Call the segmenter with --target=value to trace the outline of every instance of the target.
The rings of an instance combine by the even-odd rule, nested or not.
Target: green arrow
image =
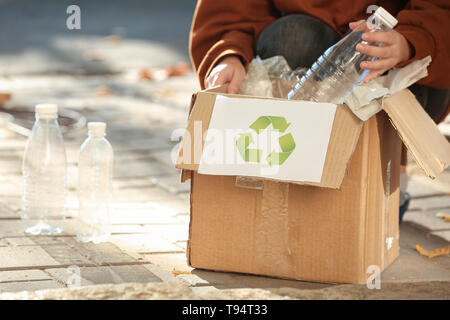
[[[291,133],[289,133],[279,138],[279,142],[282,152],[271,152],[266,158],[270,166],[275,165],[279,165],[283,164],[296,147],[295,142],[293,138]]]
[[[258,134],[263,130],[265,129],[272,123],[273,128],[278,131],[283,132],[289,127],[290,123],[287,123],[286,119],[284,117],[270,116],[261,116],[254,122],[250,125],[250,128],[254,130]]]
[[[244,161],[249,162],[260,162],[261,158],[262,150],[258,149],[249,149],[248,147],[252,142],[253,144],[253,139],[251,133],[242,133],[236,142],[236,145]]]

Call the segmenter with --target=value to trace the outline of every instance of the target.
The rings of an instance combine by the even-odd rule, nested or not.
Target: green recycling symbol
[[[282,165],[294,150],[296,146],[292,134],[289,133],[277,138],[280,146],[281,152],[271,151],[266,158],[267,161],[270,166],[275,165]],[[261,162],[262,153],[262,149],[248,148],[254,141],[251,133],[241,133],[236,142],[237,149],[245,162],[254,162],[258,163]],[[284,117],[272,116],[261,116],[248,127],[253,130],[258,134],[259,134],[271,124],[275,130],[284,133],[291,123],[288,123]]]

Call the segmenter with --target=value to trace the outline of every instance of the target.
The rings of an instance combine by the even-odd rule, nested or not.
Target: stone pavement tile
[[[169,176],[156,177],[151,180],[158,186],[172,194],[176,194],[189,192],[190,190],[190,184],[186,183],[181,183],[180,180],[180,176],[178,172],[177,174],[173,174]]]
[[[431,235],[436,236],[440,238],[444,239],[450,243],[450,228],[448,228],[448,230],[437,231],[431,232]],[[449,224],[448,222],[447,224]]]
[[[445,268],[431,260],[440,259],[450,259],[446,257],[440,257],[432,259],[429,259],[414,252],[403,252],[389,267],[382,272],[381,281],[384,282],[403,282],[426,281],[450,281],[450,269]]]
[[[122,264],[127,263],[136,263],[137,260],[121,251],[118,247],[111,243],[103,243],[97,244],[80,242],[72,238],[65,238],[67,237],[61,239],[66,243],[73,249],[84,257],[98,265]]]
[[[150,203],[113,203],[111,210],[111,220],[112,224],[176,224],[181,222],[174,217],[177,213],[175,209],[163,202],[159,203],[152,202]]]
[[[446,246],[450,243],[443,238],[434,236],[430,234],[426,234],[410,225],[401,223],[400,228],[400,255],[411,254],[417,256],[431,264],[450,270],[450,256],[442,256],[431,259],[429,259],[419,254],[416,249],[416,244],[428,250],[432,250]]]
[[[123,163],[116,163],[114,170],[114,177],[121,178],[127,178],[144,177],[148,176],[155,177],[167,175],[172,173],[176,169],[172,169],[165,165],[151,158],[147,160],[133,161],[127,161]]]
[[[0,182],[0,194],[2,197],[9,196],[17,196],[21,194],[22,190],[17,186],[11,182],[9,181],[5,182]],[[0,174],[2,174],[1,171]]]
[[[0,260],[0,269],[28,268],[32,267],[53,266],[57,266],[61,264],[50,256],[45,250],[40,247],[34,246],[28,246],[26,247],[0,247],[0,257],[3,257]]]
[[[50,245],[41,245],[45,252],[49,255],[61,265],[94,265],[94,263],[86,258],[76,251],[78,249],[72,248],[66,244],[54,244]]]
[[[420,197],[426,197],[440,195],[444,194],[446,193],[441,190],[436,188],[433,183],[432,181],[428,181],[423,179],[423,177],[419,178],[416,177],[418,176],[412,176],[408,177],[407,191],[413,198]]]
[[[113,235],[110,241],[115,244],[123,250],[141,253],[181,253],[185,251],[162,237],[150,234],[135,234],[127,235],[124,234],[120,235]]]
[[[38,222],[35,220],[21,220],[2,220],[0,224],[0,237],[4,238],[9,237],[23,237],[28,235],[25,232],[27,227],[35,225]],[[63,227],[63,231],[60,235],[76,235],[77,231],[76,223],[71,219],[64,220],[60,220],[50,223],[56,225]]]
[[[428,210],[438,208],[446,208],[450,209],[450,196],[446,195],[447,196],[438,196],[423,198],[413,199],[412,198],[409,206],[409,210]]]
[[[15,282],[5,283],[0,283],[0,292],[12,292],[29,291],[33,291],[47,289],[51,289],[64,288],[63,285],[54,280],[40,280],[38,281]]]
[[[0,274],[0,283],[7,282],[23,281],[44,280],[53,280],[53,278],[51,277],[45,272],[41,270],[35,270],[23,270],[1,271]]]
[[[80,286],[103,284],[136,283],[162,282],[162,280],[147,268],[140,265],[129,266],[125,265],[123,266],[81,267],[79,269],[81,280]],[[58,268],[47,269],[46,271],[56,278],[60,282],[68,284],[76,269]]]
[[[15,213],[19,213],[20,214],[21,205],[22,203],[22,199],[21,195],[6,196],[2,194],[0,198],[0,203],[9,210]]]
[[[111,227],[112,234],[133,234],[131,233],[139,234],[137,233],[146,234],[150,234],[159,236],[171,242],[184,241],[188,240],[189,226],[185,224],[172,225],[115,225]]]
[[[6,241],[12,246],[32,246],[37,244],[30,238],[26,237],[12,237],[10,238],[5,238]]]
[[[9,244],[5,239],[1,239],[0,237],[0,247],[4,247],[9,246]]]
[[[408,211],[404,214],[403,222],[407,223],[411,223],[415,225],[419,228],[426,230],[437,230],[450,229],[450,223],[446,222],[442,219],[436,216],[437,212],[442,212],[450,214],[450,208],[448,209],[439,209],[424,211]]]
[[[144,254],[144,259],[161,268],[166,271],[171,272],[174,270],[176,271],[189,272],[193,270],[193,268],[187,265],[186,254],[182,253],[178,253],[174,254]]]
[[[4,204],[0,203],[0,220],[7,219],[18,219],[19,217],[19,215],[11,210],[8,209]]]
[[[0,159],[0,174],[21,174],[22,170],[22,163],[20,158],[4,159]],[[0,189],[0,190],[4,191],[1,189]]]

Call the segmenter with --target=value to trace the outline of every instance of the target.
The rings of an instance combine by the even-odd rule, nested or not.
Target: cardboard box
[[[193,94],[189,120],[186,133],[181,144],[177,167],[182,169],[182,181],[191,180],[191,215],[187,255],[188,263],[193,267],[221,271],[239,272],[310,281],[342,283],[365,283],[375,268],[381,272],[398,257],[399,243],[398,221],[399,199],[399,170],[401,146],[399,135],[426,174],[433,179],[450,163],[450,145],[409,91],[405,90],[384,101],[384,110],[363,123],[344,105],[337,105],[320,182],[302,181],[279,181],[267,178],[243,183],[233,175],[207,175],[198,173],[200,159],[197,155],[203,152],[205,134],[209,126],[217,96],[222,95],[233,99],[242,96],[219,93],[223,88]],[[195,138],[195,121],[201,121],[200,143]],[[275,109],[279,99],[272,99]],[[242,97],[246,99],[264,99],[268,98]]]

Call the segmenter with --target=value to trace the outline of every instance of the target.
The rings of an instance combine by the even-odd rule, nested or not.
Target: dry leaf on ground
[[[425,249],[418,245],[416,245],[416,250],[422,255],[426,256],[430,259],[439,256],[444,255],[448,255],[450,251],[450,245],[440,248],[430,251]]]
[[[440,218],[446,222],[450,222],[450,214],[444,213],[438,213],[437,212],[436,217]]]
[[[146,69],[142,69],[139,73],[139,79],[151,80],[153,77],[151,72],[150,72]]]
[[[172,270],[172,274],[175,276],[183,274],[191,274],[191,272],[189,271],[176,270]]]
[[[189,63],[183,63],[168,67],[167,68],[167,76],[169,77],[176,76],[180,76],[185,74],[191,70],[191,67]]]
[[[95,89],[95,95],[98,96],[107,96],[112,95],[112,89],[107,86],[101,86]]]

